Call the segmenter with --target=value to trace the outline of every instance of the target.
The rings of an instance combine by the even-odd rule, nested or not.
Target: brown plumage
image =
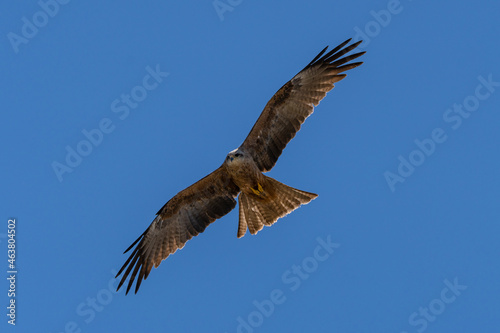
[[[348,40],[326,53],[328,47],[322,50],[311,62],[280,89],[269,101],[247,137],[240,147],[228,154],[222,166],[204,178],[177,194],[160,209],[152,223],[144,232],[125,252],[135,247],[116,277],[123,273],[118,290],[130,275],[126,293],[128,293],[137,276],[135,292],[137,292],[143,280],[147,278],[153,266],[158,267],[161,262],[178,249],[182,249],[187,241],[205,230],[208,225],[231,211],[236,205],[236,198],[239,193],[239,224],[237,234],[238,238],[244,236],[247,229],[253,234],[274,223],[280,218],[316,198],[316,194],[295,189],[262,174],[272,169],[287,144],[296,134],[307,117],[312,114],[314,109],[336,83],[346,76],[343,72],[361,65],[363,62],[347,63],[365,53],[363,52],[341,57],[355,48],[360,42],[347,46]]]
[[[239,203],[239,223],[237,237],[242,238],[246,232],[247,228],[253,236],[265,226],[270,226],[280,218],[288,214],[303,204],[306,204],[317,197],[318,195],[293,188],[281,183],[270,177],[265,176],[263,188],[268,190],[257,196],[255,193],[241,192],[238,199]]]
[[[365,51],[340,58],[345,54],[357,47],[361,42],[354,43],[344,48],[349,42],[350,38],[325,54],[328,47],[324,48],[307,66],[277,91],[265,107],[257,121],[242,145],[251,153],[262,172],[270,171],[287,144],[296,134],[307,117],[311,115],[314,109],[330,90],[334,89],[334,84],[347,76],[341,73],[359,66],[362,62],[346,64],[348,62],[361,56]]]

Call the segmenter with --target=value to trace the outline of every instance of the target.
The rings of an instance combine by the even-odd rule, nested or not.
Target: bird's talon
[[[251,188],[252,192],[257,195],[260,196],[264,190],[263,189],[261,185],[259,184],[257,184],[257,189]]]

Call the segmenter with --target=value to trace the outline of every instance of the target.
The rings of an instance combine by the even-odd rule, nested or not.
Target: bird
[[[305,120],[313,113],[314,109],[330,90],[334,89],[334,84],[347,76],[343,72],[360,66],[363,62],[350,62],[366,52],[362,52],[346,55],[357,47],[362,41],[352,43],[350,38],[329,51],[326,47],[306,66],[278,90],[268,102],[247,137],[238,148],[228,153],[222,165],[210,174],[175,195],[159,210],[151,224],[124,252],[133,251],[116,275],[115,279],[124,273],[117,288],[117,292],[130,276],[126,291],[126,296],[136,279],[135,294],[139,289],[143,280],[147,279],[153,267],[157,268],[167,257],[183,247],[188,240],[204,231],[207,226],[227,214],[236,207],[238,198],[239,206],[239,222],[237,232],[237,238],[243,237],[247,230],[253,235],[301,206],[314,199],[319,195],[290,187],[264,174],[272,169],[286,146],[300,129]]]

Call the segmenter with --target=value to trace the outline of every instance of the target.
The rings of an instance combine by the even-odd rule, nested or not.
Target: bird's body
[[[317,197],[316,194],[298,190],[289,187],[263,174],[258,167],[251,155],[246,152],[241,147],[228,154],[223,165],[235,184],[239,188],[241,192],[239,196],[240,208],[239,224],[237,238],[243,237],[248,227],[251,234],[255,234],[262,229],[264,225],[269,226],[276,222],[278,218],[282,217],[300,206]]]
[[[239,188],[242,193],[252,193],[262,185],[264,178],[264,176],[256,164],[252,157],[247,154],[241,149],[236,149],[228,154],[223,165],[225,169]]]
[[[274,223],[280,218],[316,198],[317,194],[295,189],[262,174],[272,169],[287,144],[299,130],[302,124],[328,92],[334,87],[334,83],[342,80],[345,76],[342,72],[359,66],[361,62],[345,64],[365,53],[361,52],[340,58],[345,54],[354,49],[360,42],[347,46],[348,40],[325,54],[326,48],[317,55],[309,64],[282,87],[270,100],[242,145],[228,154],[222,165],[212,173],[180,192],[167,202],[158,212],[156,217],[148,228],[125,252],[136,246],[130,256],[116,276],[124,272],[118,290],[131,272],[131,275],[127,288],[128,292],[137,275],[136,293],[142,281],[147,278],[153,266],[156,267],[171,254],[182,248],[189,239],[204,231],[208,225],[231,211],[236,205],[236,197],[239,202],[239,221],[237,237],[243,237],[248,229],[252,235]]]

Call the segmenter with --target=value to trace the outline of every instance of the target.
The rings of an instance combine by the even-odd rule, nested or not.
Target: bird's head
[[[243,150],[239,148],[228,153],[227,157],[226,158],[226,163],[228,163],[241,162],[245,157],[246,156]]]

